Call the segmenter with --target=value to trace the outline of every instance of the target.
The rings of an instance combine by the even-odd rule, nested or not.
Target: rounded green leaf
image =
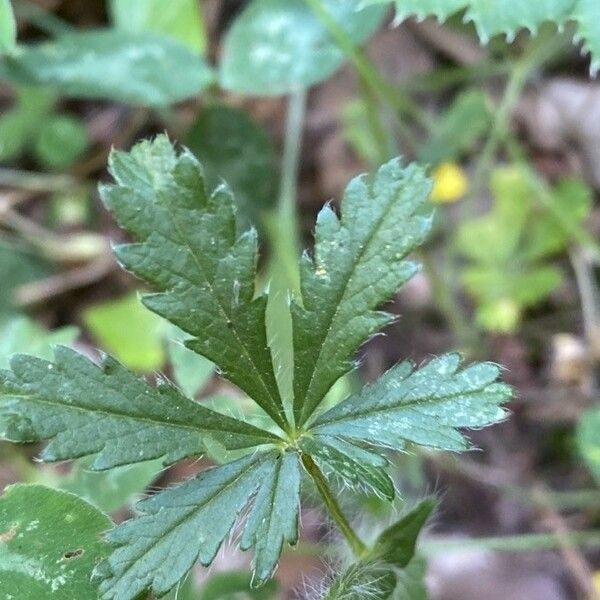
[[[102,540],[102,533],[111,527],[111,521],[107,516],[83,500],[72,494],[37,485],[17,485],[9,487],[0,499],[0,577],[2,598],[23,600],[60,599],[92,600],[97,597],[96,586],[90,582],[91,573],[95,565],[106,556],[108,547]]]
[[[221,82],[223,87],[237,92],[261,95],[274,95],[283,94],[318,83],[333,74],[343,63],[345,55],[332,38],[324,25],[304,0],[253,0],[233,25],[226,36],[221,69]],[[358,11],[357,3],[337,0],[323,0],[324,6],[338,24],[356,44],[361,44],[378,28],[387,10],[386,6],[374,6]]]
[[[67,97],[102,98],[121,102],[151,106],[165,106],[194,96],[213,82],[212,70],[198,55],[176,40],[149,32],[133,33],[117,30],[99,29],[67,34],[54,41],[20,47],[19,51],[5,60],[4,73],[12,82],[47,86]]]

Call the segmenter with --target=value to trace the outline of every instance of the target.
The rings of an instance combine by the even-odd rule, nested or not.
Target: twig
[[[23,307],[39,304],[69,291],[87,286],[102,279],[115,268],[115,260],[108,254],[85,265],[18,287],[15,294],[15,300],[17,304]]]
[[[533,492],[536,498],[548,525],[555,535],[557,540],[559,549],[567,567],[580,588],[584,593],[586,598],[590,600],[599,600],[593,581],[593,574],[591,569],[586,560],[571,539],[571,532],[564,520],[554,507],[543,485],[539,484]],[[597,540],[600,544],[600,533]]]

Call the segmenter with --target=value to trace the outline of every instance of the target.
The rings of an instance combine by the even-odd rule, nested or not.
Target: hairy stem
[[[346,539],[354,554],[358,557],[362,556],[367,551],[367,547],[364,543],[358,536],[343,513],[324,475],[311,456],[303,453],[302,458],[303,465],[315,484],[331,516]]]

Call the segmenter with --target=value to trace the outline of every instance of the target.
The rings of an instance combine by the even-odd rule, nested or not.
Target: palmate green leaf
[[[346,56],[329,34],[326,27],[305,0],[253,0],[236,20],[226,35],[220,73],[221,83],[224,88],[241,93],[261,95],[276,95],[289,93],[312,85],[329,77],[343,64]],[[387,11],[385,6],[374,6],[359,11],[356,1],[324,0],[325,8],[353,42],[360,44],[370,37],[380,25]]]
[[[392,160],[381,167],[374,177],[361,176],[351,181],[344,193],[340,220],[328,205],[320,213],[316,224],[314,259],[305,254],[301,263],[301,286],[303,306],[292,305],[294,333],[294,412],[297,424],[301,425],[309,418],[333,384],[354,366],[352,359],[361,344],[394,318],[389,314],[375,310],[418,270],[417,264],[406,260],[406,255],[423,242],[431,226],[430,209],[419,214],[431,189],[431,183],[425,176],[423,169],[413,164],[404,168],[398,160]]]
[[[274,373],[265,330],[266,295],[254,298],[257,254],[257,236],[253,229],[237,238],[233,199],[228,187],[221,185],[209,194],[205,186],[202,170],[196,158],[187,150],[178,155],[166,136],[159,136],[152,142],[141,142],[130,153],[112,152],[110,160],[110,171],[118,184],[101,188],[102,199],[117,219],[140,243],[118,246],[115,253],[124,266],[162,292],[142,297],[143,304],[195,337],[185,342],[186,346],[215,362],[226,377],[238,386],[268,413],[279,426],[285,428],[286,420]]]
[[[578,25],[576,41],[583,40],[584,50],[591,52],[591,69],[594,74],[600,66],[600,4],[595,0],[537,0],[523,1],[501,0],[361,0],[360,5],[367,6],[394,3],[398,22],[412,16],[422,19],[433,15],[442,21],[460,11],[464,11],[464,21],[473,23],[482,42],[486,43],[492,37],[498,34],[505,34],[509,40],[513,39],[519,30],[525,28],[535,33],[544,22],[553,22],[560,26],[569,21],[575,21]]]
[[[206,565],[211,563],[223,541],[227,537],[242,511],[254,498],[242,538],[243,547],[255,546],[255,563],[259,582],[269,577],[276,564],[283,542],[296,543],[299,495],[299,464],[297,454],[269,451],[247,456],[234,462],[207,470],[190,481],[144,500],[137,505],[140,515],[111,531],[108,540],[119,547],[98,567],[98,575],[101,579],[100,595],[103,600],[128,600],[151,588],[158,597],[165,594],[182,578],[197,560]]]
[[[11,441],[24,442],[51,440],[41,454],[42,461],[56,461],[94,455],[93,468],[99,470],[162,457],[166,465],[185,457],[202,454],[205,448],[203,438],[215,437],[226,449],[237,449],[272,443],[279,438],[253,426],[208,409],[184,397],[169,382],[159,382],[156,388],[137,377],[112,358],[106,357],[100,367],[74,351],[63,347],[57,347],[53,363],[26,355],[16,355],[11,362],[11,371],[0,371],[0,437]]]
[[[41,85],[52,89],[64,96],[81,98],[103,98],[120,102],[150,106],[165,106],[194,96],[213,83],[212,71],[202,58],[175,40],[149,32],[137,33],[106,29],[101,29],[67,34],[53,41],[19,47],[14,55],[6,57],[1,65],[0,77],[25,85]]]
[[[72,494],[39,485],[15,485],[7,487],[0,499],[0,594],[3,599],[38,600],[53,598],[89,600],[97,597],[96,586],[90,582],[90,576],[95,565],[107,555],[109,546],[101,540],[101,536],[111,525],[110,519],[96,508]]]
[[[459,371],[460,357],[456,354],[447,354],[432,360],[417,370],[411,362],[403,362],[392,368],[376,381],[367,385],[358,393],[351,396],[316,419],[309,431],[316,437],[324,435],[400,450],[410,443],[438,449],[460,451],[468,448],[468,442],[457,428],[481,428],[503,419],[506,414],[501,407],[511,396],[511,387],[496,382],[501,369],[493,363],[478,363]]]

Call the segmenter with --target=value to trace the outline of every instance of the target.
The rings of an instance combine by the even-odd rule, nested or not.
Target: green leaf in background
[[[376,167],[396,154],[396,143],[392,135],[393,129],[385,130],[386,138],[383,143],[374,133],[372,125],[372,116],[369,111],[373,111],[365,101],[358,98],[347,103],[343,109],[341,118],[344,137],[355,153],[372,167]]]
[[[422,168],[413,164],[405,167],[396,158],[382,166],[374,176],[359,176],[351,181],[345,190],[340,220],[330,206],[323,207],[316,223],[314,259],[305,254],[301,262],[301,282],[303,306],[292,303],[294,334],[294,413],[298,425],[305,423],[334,383],[354,366],[353,357],[358,348],[372,335],[393,319],[392,315],[376,310],[419,270],[416,264],[406,259],[407,255],[426,238],[431,224],[431,213],[419,214],[432,187]]]
[[[7,52],[13,52],[16,47],[16,37],[17,33],[15,17],[10,0],[0,0],[0,54]]]
[[[36,600],[55,598],[91,600],[97,597],[96,585],[90,582],[91,573],[95,565],[106,556],[109,546],[102,541],[102,535],[112,524],[109,518],[90,504],[72,494],[38,485],[16,485],[8,487],[0,498],[0,576],[2,597],[7,599]]]
[[[585,412],[581,417],[577,429],[577,442],[579,450],[587,465],[593,475],[600,485],[600,407],[594,407]]]
[[[110,171],[117,184],[101,187],[102,198],[119,223],[139,242],[116,247],[115,252],[123,265],[139,277],[152,284],[159,292],[142,297],[145,305],[193,336],[185,345],[215,362],[227,378],[250,396],[282,428],[286,427],[285,414],[274,374],[271,354],[267,344],[265,325],[266,295],[254,296],[258,247],[256,230],[250,230],[238,237],[236,230],[235,209],[232,194],[228,187],[221,185],[211,192],[206,186],[200,162],[186,149],[179,155],[166,136],[158,136],[153,142],[140,142],[128,153],[113,151],[110,160]]]
[[[56,101],[56,96],[52,92],[39,88],[17,86],[14,106],[0,117],[0,160],[5,161],[17,158],[26,148],[32,144]]]
[[[119,467],[103,472],[91,471],[91,461],[87,459],[81,459],[75,463],[69,474],[60,478],[56,483],[56,487],[77,495],[107,513],[113,512],[134,501],[157,477],[164,468],[161,461],[157,460]]]
[[[537,191],[527,171],[519,167],[506,167],[496,170],[492,175],[491,185],[494,203],[489,214],[463,223],[457,231],[456,242],[459,252],[469,260],[462,277],[465,286],[477,303],[477,320],[487,330],[506,333],[515,331],[524,310],[547,298],[562,283],[562,271],[547,261],[566,248],[570,240],[569,228],[582,223],[589,213],[592,200],[591,191],[582,181],[565,180],[552,190],[549,201],[552,205],[552,211],[538,205],[536,199]]]
[[[160,369],[164,364],[166,356],[162,337],[165,326],[163,320],[149,310],[140,301],[136,292],[118,299],[99,303],[86,308],[82,315],[83,322],[92,334],[102,349],[113,355],[128,368],[144,372],[150,372]]]
[[[215,371],[215,366],[213,362],[194,352],[185,346],[185,340],[191,339],[190,336],[175,326],[171,326],[167,328],[166,339],[168,357],[173,370],[173,376],[176,383],[188,397],[195,397],[202,387],[207,384]]]
[[[86,126],[84,122],[78,118],[66,115],[54,115],[44,121],[37,134],[34,149],[35,155],[42,167],[49,169],[65,169],[74,164],[85,152],[90,142]]]
[[[0,281],[2,281],[2,293],[0,293],[0,318],[4,317],[8,315],[15,314],[16,310],[14,295],[16,288],[22,285],[44,277],[50,274],[51,270],[50,266],[38,257],[26,252],[23,252],[7,246],[0,244]]]
[[[28,317],[20,315],[0,320],[0,369],[5,369],[9,367],[9,360],[12,355],[25,352],[34,356],[45,359],[51,359],[53,355],[53,346],[58,345],[71,345],[78,336],[78,329],[74,327],[65,327],[49,331]]]
[[[423,19],[429,16],[435,16],[442,21],[460,11],[465,10],[464,21],[473,23],[482,42],[487,43],[490,38],[498,34],[506,34],[509,40],[513,39],[519,30],[525,28],[535,34],[543,23],[548,21],[556,23],[559,27],[572,20],[578,24],[578,29],[575,37],[577,41],[583,40],[584,49],[591,53],[591,69],[594,74],[600,66],[600,6],[596,0],[537,0],[513,2],[508,6],[506,0],[361,0],[361,6],[368,6],[394,3],[396,7],[396,22],[400,22],[412,16]]]
[[[196,596],[196,600],[273,600],[278,597],[279,587],[276,580],[270,580],[260,587],[253,586],[252,578],[249,573],[241,571],[227,571],[214,574],[203,583],[201,592]]]
[[[280,438],[244,422],[218,413],[182,396],[172,384],[161,380],[156,387],[151,386],[108,355],[100,367],[73,350],[60,346],[55,349],[55,359],[53,363],[26,355],[15,355],[11,361],[11,371],[0,371],[0,434],[3,439],[19,442],[51,440],[40,456],[44,461],[57,461],[89,456],[96,456],[91,468],[98,470],[159,458],[169,464],[188,456],[201,455],[205,448],[203,439],[213,437],[228,450],[272,443]]]
[[[241,93],[260,95],[274,95],[285,94],[317,83],[329,77],[341,66],[346,58],[344,53],[336,44],[319,18],[304,0],[253,0],[233,24],[226,36],[221,64],[221,83],[224,88]],[[360,44],[370,37],[380,25],[387,11],[385,5],[358,10],[355,2],[332,0],[324,0],[324,5],[338,24],[356,44]]]
[[[206,107],[187,134],[185,140],[186,145],[201,161],[209,188],[215,188],[222,180],[226,180],[234,195],[236,202],[247,222],[259,224],[261,211],[273,206],[277,195],[275,160],[273,148],[265,131],[248,116],[247,112],[222,105]]]
[[[277,450],[255,453],[225,465],[209,469],[181,485],[164,491],[138,503],[139,516],[113,529],[107,539],[118,547],[98,569],[98,576],[102,578],[100,589],[101,600],[117,600],[134,598],[151,587],[158,597],[173,588],[198,559],[203,566],[210,564],[241,513],[255,495],[253,506],[247,519],[243,537],[250,545],[256,545],[259,583],[273,571],[284,540],[292,544],[296,542],[299,496],[299,467],[297,453],[280,454]],[[269,547],[262,545],[268,538]]]
[[[167,35],[179,41],[195,52],[202,53],[206,46],[206,36],[200,2],[196,0],[146,0],[111,0],[109,7],[113,22],[119,29],[130,32],[138,32],[149,31]]]
[[[132,33],[116,30],[104,29],[65,34],[53,41],[19,47],[14,56],[7,57],[1,74],[11,81],[28,85],[44,85],[66,97],[101,98],[121,102],[151,106],[165,106],[194,96],[213,83],[213,73],[203,59],[179,42],[150,32]]]
[[[405,447],[410,442],[432,448],[461,451],[469,447],[459,428],[480,428],[502,420],[506,414],[501,407],[511,396],[510,386],[496,382],[501,369],[493,363],[477,363],[460,370],[460,357],[456,354],[447,354],[432,360],[416,370],[412,363],[407,361],[394,366],[378,379],[317,418],[309,430],[316,438],[322,435],[337,437],[350,442],[368,443],[374,446],[399,450]]]
[[[477,141],[483,136],[490,126],[492,118],[488,101],[484,92],[476,90],[470,90],[457,96],[447,110],[441,115],[426,142],[419,150],[419,160],[424,163],[438,164],[444,161],[458,159],[465,153],[471,150]]]
[[[418,537],[435,506],[435,501],[427,498],[381,534],[367,553],[347,569],[334,583],[323,600],[362,600],[366,598],[377,600],[390,600],[398,582],[402,586],[407,579],[402,570],[407,569],[412,570],[408,576],[414,578],[417,574],[411,565]],[[420,595],[400,595],[397,600],[420,600]],[[412,585],[412,591],[419,592],[419,586]],[[406,586],[410,592],[410,587]]]

